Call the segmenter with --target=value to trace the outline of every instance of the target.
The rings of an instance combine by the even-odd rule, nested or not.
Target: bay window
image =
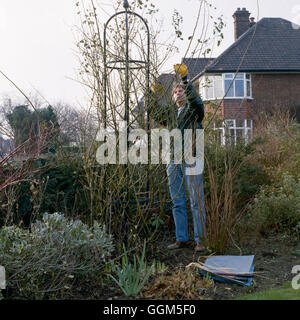
[[[205,83],[203,83],[203,91],[204,91],[202,95],[207,100],[219,98],[222,98],[224,94],[223,93],[223,84],[222,75],[215,75],[213,76],[206,76],[205,79]]]

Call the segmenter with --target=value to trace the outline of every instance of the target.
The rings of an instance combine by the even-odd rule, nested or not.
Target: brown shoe
[[[173,250],[174,249],[187,248],[189,246],[189,242],[187,241],[182,242],[176,241],[176,242],[167,246],[167,249]]]
[[[197,241],[195,248],[193,249],[197,252],[203,252],[207,250],[207,249],[202,243],[198,242]]]

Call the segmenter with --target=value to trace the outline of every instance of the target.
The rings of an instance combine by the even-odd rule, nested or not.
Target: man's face
[[[179,86],[180,87],[175,88],[173,95],[174,101],[177,103],[181,103],[186,101],[186,96],[185,92],[183,88]]]

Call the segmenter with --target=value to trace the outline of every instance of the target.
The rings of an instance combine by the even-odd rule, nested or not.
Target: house
[[[214,124],[214,128],[220,131],[221,140],[225,144],[225,134],[230,136],[235,142],[240,138],[247,142],[251,136],[254,124],[255,116],[264,110],[275,108],[290,109],[296,113],[297,120],[299,121],[300,101],[300,27],[282,18],[263,18],[255,23],[254,18],[250,18],[250,13],[244,8],[239,8],[233,13],[234,23],[234,43],[217,58],[185,58],[181,61],[189,67],[191,79],[198,88],[209,111],[209,102],[214,102],[219,107],[217,112],[222,120],[221,125]]]

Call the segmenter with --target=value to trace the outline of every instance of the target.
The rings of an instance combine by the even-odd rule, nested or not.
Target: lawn
[[[255,293],[246,295],[245,296],[237,297],[236,300],[300,300],[300,288],[295,290],[292,286],[291,282],[286,282],[282,287],[278,288],[274,288],[260,292]]]

